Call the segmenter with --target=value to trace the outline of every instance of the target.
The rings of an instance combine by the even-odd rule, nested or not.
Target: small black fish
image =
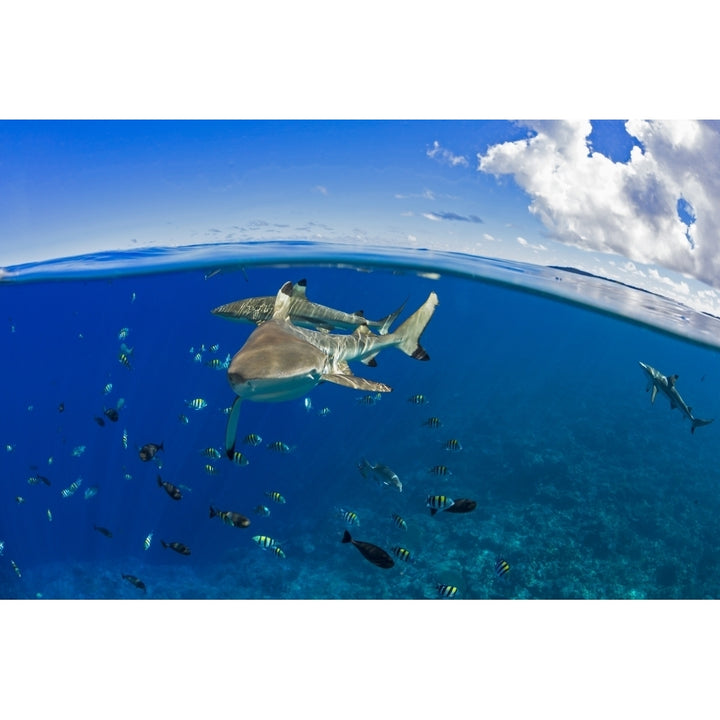
[[[180,490],[175,486],[167,481],[163,481],[159,475],[157,477],[158,486],[163,487],[171,498],[175,500],[180,500],[182,497]]]
[[[126,580],[132,584],[137,588],[143,590],[146,594],[146,586],[143,581],[132,575],[126,574],[121,574],[122,578]]]
[[[146,462],[152,459],[159,450],[164,450],[163,443],[158,444],[152,443],[146,443],[139,451],[139,456],[142,461]]]
[[[239,528],[247,528],[250,524],[250,519],[238,513],[230,511],[221,511],[210,506],[209,511],[209,517],[212,518],[218,515],[224,523]]]
[[[65,407],[63,402],[61,402],[58,407],[58,412],[62,413],[63,412],[64,412]]]
[[[36,473],[36,478],[44,483],[45,485],[50,486],[51,484],[50,480],[48,478]]]
[[[366,542],[353,540],[349,532],[345,529],[341,543],[352,543],[367,560],[379,567],[386,569],[394,566],[394,561],[386,551],[376,545]]]
[[[113,422],[117,422],[119,418],[119,412],[114,408],[109,408],[104,410],[105,416],[109,418]]]
[[[103,419],[101,417],[95,416],[94,419],[95,422],[101,427],[105,425],[105,423]]]
[[[445,512],[452,513],[467,513],[476,509],[477,505],[476,501],[466,498],[460,498],[455,500],[453,505],[445,509]]]
[[[101,526],[93,525],[94,530],[98,531],[100,533],[106,537],[111,538],[112,536],[112,532],[106,528]]]
[[[172,542],[168,543],[161,539],[162,548],[169,548],[183,555],[187,556],[191,554],[190,548],[182,543],[178,542]]]

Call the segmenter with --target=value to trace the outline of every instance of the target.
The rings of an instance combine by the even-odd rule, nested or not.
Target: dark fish
[[[157,477],[158,486],[163,487],[171,498],[175,500],[180,500],[182,497],[180,490],[175,486],[167,481],[163,481],[159,475]]]
[[[93,525],[94,530],[98,531],[100,533],[106,537],[111,538],[112,536],[112,532],[106,528],[101,526]]]
[[[121,574],[122,578],[126,580],[132,584],[137,588],[143,590],[146,594],[146,587],[143,581],[132,575],[126,574]]]
[[[105,423],[103,419],[101,417],[95,416],[94,419],[95,422],[101,427],[105,425]]]
[[[209,517],[212,518],[218,516],[226,524],[240,528],[247,528],[250,524],[250,519],[238,513],[230,511],[221,511],[210,506],[209,511]]]
[[[117,410],[113,408],[109,408],[104,410],[105,416],[109,418],[113,422],[117,422],[119,418],[119,414]]]
[[[353,540],[349,532],[345,529],[341,543],[352,543],[367,560],[379,567],[386,569],[394,566],[394,562],[388,553],[381,548],[373,544],[366,542]]]
[[[180,554],[187,556],[191,554],[190,548],[182,543],[178,542],[172,542],[168,543],[161,539],[162,548],[169,548],[175,551]]]
[[[63,402],[61,402],[58,407],[58,412],[62,413],[63,412],[64,412],[65,407]]]
[[[48,478],[36,473],[35,477],[40,481],[42,481],[45,485],[50,486],[51,484],[50,480]]]
[[[163,443],[158,444],[152,443],[146,443],[139,451],[139,456],[142,461],[146,462],[152,459],[159,450],[164,450]]]
[[[502,577],[504,575],[509,572],[510,568],[509,564],[501,557],[497,557],[495,565],[495,572],[498,577]]]
[[[447,508],[446,508],[445,512],[454,513],[467,513],[473,511],[477,506],[477,502],[473,500],[465,498],[459,498],[454,501],[454,504]]]

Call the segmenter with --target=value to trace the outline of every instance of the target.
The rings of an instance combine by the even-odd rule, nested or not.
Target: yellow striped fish
[[[446,466],[442,465],[436,465],[429,468],[429,472],[434,475],[439,476],[448,476],[453,474]]]
[[[149,532],[144,541],[144,548],[147,552],[151,546],[154,533],[152,530],[151,532]]]
[[[190,400],[185,400],[185,405],[190,408],[196,410],[196,411],[207,407],[207,402],[202,398],[195,398]]]
[[[399,546],[393,546],[391,549],[394,555],[404,562],[412,562],[413,558],[409,550],[406,548]]]
[[[462,450],[462,445],[457,439],[453,438],[446,441],[444,448],[449,451],[456,452]]]
[[[246,466],[250,463],[248,459],[241,451],[234,451],[232,461],[236,464],[240,466]]]
[[[276,546],[277,544],[276,540],[268,536],[264,535],[257,535],[252,538],[258,545],[264,549],[267,549]]]
[[[458,588],[456,586],[445,584],[437,584],[436,587],[439,596],[441,597],[452,598],[456,596],[458,592]]]
[[[431,496],[427,496],[426,505],[430,510],[431,515],[435,514],[440,510],[444,510],[454,505],[454,500],[451,498],[444,495],[435,495]]]
[[[277,556],[283,559],[287,556],[281,547],[277,545],[276,545],[271,548],[271,552],[272,552]]]
[[[70,486],[62,490],[61,494],[63,498],[67,498],[73,495],[79,488],[83,482],[82,478],[78,478],[77,480],[73,482]]]
[[[275,502],[282,504],[286,504],[286,500],[282,494],[276,491],[265,491],[265,495],[271,498]]]
[[[392,518],[395,525],[402,530],[407,531],[407,525],[405,520],[397,513],[393,513]]]

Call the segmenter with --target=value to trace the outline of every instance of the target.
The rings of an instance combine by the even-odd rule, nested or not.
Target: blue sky
[[[305,239],[356,245],[391,245],[451,250],[544,264],[567,264],[653,289],[715,313],[720,312],[720,296],[709,286],[719,286],[720,252],[716,238],[720,219],[715,200],[720,194],[720,176],[712,159],[720,156],[720,129],[716,123],[691,121],[557,120],[550,121],[462,120],[88,121],[0,121],[0,233],[3,238],[0,267],[99,250],[265,239]]]

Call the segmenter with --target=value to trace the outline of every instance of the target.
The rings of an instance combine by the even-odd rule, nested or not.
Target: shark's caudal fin
[[[229,459],[233,460],[235,451],[236,437],[239,418],[239,414],[241,403],[241,398],[236,396],[231,408],[226,427],[226,436],[225,440],[226,450],[226,454]]]
[[[393,334],[401,340],[398,346],[404,353],[418,360],[429,360],[429,356],[419,343],[419,339],[433,314],[438,302],[437,294],[433,291],[429,295],[424,304],[403,323],[401,324]]]
[[[405,301],[397,310],[390,314],[380,320],[381,326],[378,330],[379,335],[383,335],[388,334],[391,326],[400,314],[404,308],[407,301]]]
[[[691,426],[691,433],[694,434],[695,428],[710,424],[714,420],[712,419],[708,420],[704,420],[699,418],[693,418]]]

